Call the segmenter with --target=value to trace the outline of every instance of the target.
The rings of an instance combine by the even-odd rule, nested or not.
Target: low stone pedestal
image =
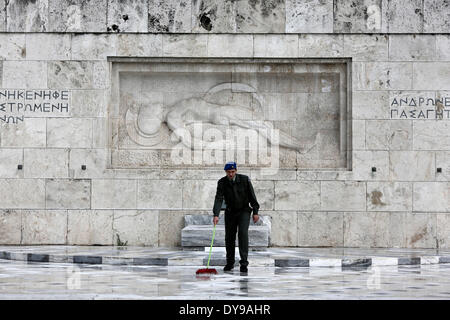
[[[185,228],[182,229],[181,241],[182,247],[208,247],[210,246],[213,233],[212,215],[185,215]],[[271,222],[270,217],[264,216],[260,216],[260,218],[256,224],[251,220],[249,228],[249,247],[256,247],[261,248],[268,247],[270,243]],[[225,232],[224,219],[222,216],[216,228],[216,232],[213,247],[225,247]],[[236,245],[238,245],[238,237],[236,234]]]

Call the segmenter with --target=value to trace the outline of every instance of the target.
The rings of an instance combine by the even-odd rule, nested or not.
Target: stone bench
[[[185,222],[185,226],[182,230],[181,237],[181,243],[182,247],[208,247],[210,246],[213,233],[212,215],[186,215],[184,218]],[[271,219],[267,216],[260,216],[258,222],[255,224],[251,218],[249,229],[249,247],[261,248],[268,247],[270,243]],[[225,247],[225,233],[224,218],[222,214],[217,225],[213,247]],[[238,245],[238,235],[236,235],[236,245]]]

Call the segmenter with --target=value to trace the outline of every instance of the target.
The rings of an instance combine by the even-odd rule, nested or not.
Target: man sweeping
[[[226,264],[223,271],[230,271],[234,268],[235,260],[235,246],[236,234],[238,231],[238,239],[240,258],[240,272],[248,272],[248,263],[247,259],[248,255],[248,232],[250,221],[250,215],[253,210],[253,221],[256,223],[259,219],[258,213],[259,207],[250,178],[242,174],[237,174],[237,167],[235,162],[227,162],[224,168],[226,176],[219,179],[216,192],[213,210],[214,217],[213,220],[214,226],[219,222],[219,215],[223,200],[225,200],[226,207],[225,212],[225,232],[226,254]]]

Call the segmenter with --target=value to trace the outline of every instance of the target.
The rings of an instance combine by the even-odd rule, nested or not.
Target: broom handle
[[[209,256],[207,266],[207,270],[209,267],[209,266],[212,250],[213,243],[215,235],[216,224],[215,223],[213,230],[213,235],[210,247]]]

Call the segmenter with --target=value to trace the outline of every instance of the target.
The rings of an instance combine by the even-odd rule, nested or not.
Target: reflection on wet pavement
[[[194,274],[198,267],[182,266],[122,266],[100,265],[81,265],[58,263],[41,263],[0,260],[0,299],[193,299],[197,300],[204,299],[450,299],[450,279],[448,275],[450,268],[449,264],[404,266],[373,266],[365,268],[353,268],[345,269],[330,267],[298,268],[258,267],[249,268],[249,274],[241,274],[238,269],[231,272],[224,273],[221,268],[217,268],[219,274],[206,277],[198,277]]]

